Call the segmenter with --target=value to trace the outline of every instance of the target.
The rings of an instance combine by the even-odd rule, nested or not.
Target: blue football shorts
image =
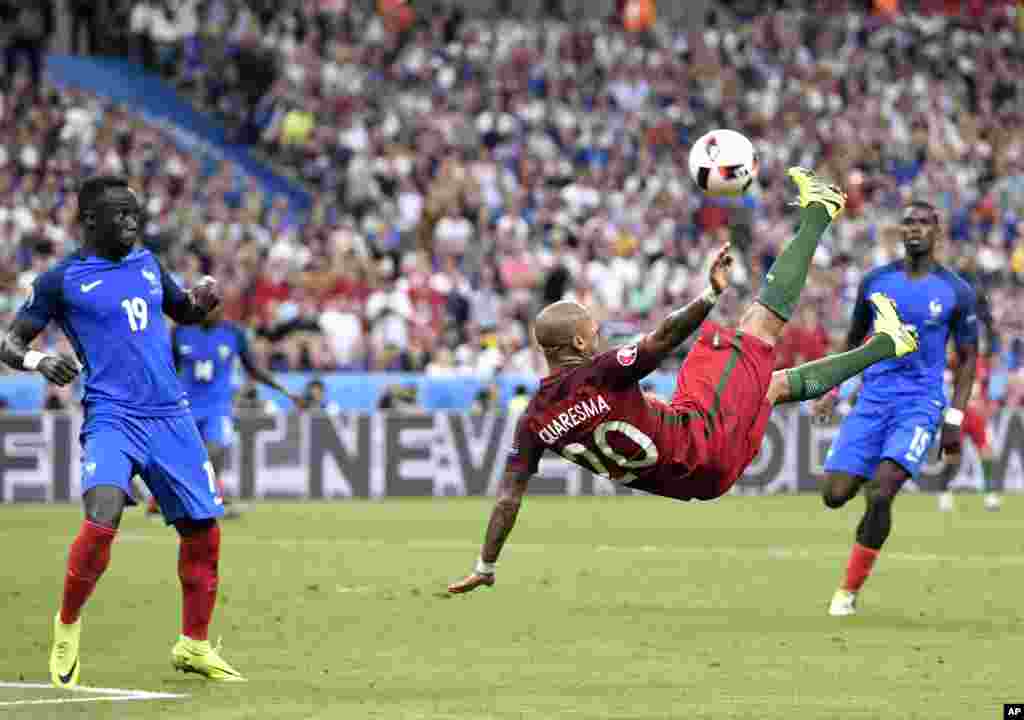
[[[228,411],[194,416],[201,437],[207,445],[214,445],[225,448],[233,447],[235,434],[232,413]]]
[[[101,485],[113,485],[123,490],[134,505],[131,481],[134,474],[140,476],[156,499],[168,525],[182,518],[200,520],[223,516],[223,502],[218,490],[213,468],[195,422],[190,414],[168,417],[147,418],[107,414],[89,414],[81,431],[82,457],[81,485],[83,494],[92,488]]]
[[[940,428],[944,406],[933,399],[908,400],[905,396],[882,402],[861,397],[852,411],[843,422],[826,458],[825,472],[840,472],[871,479],[881,461],[887,459],[899,465],[913,478],[917,477]]]

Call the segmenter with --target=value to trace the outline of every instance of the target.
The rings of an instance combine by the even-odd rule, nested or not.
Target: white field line
[[[567,550],[604,553],[721,556],[741,558],[800,559],[833,558],[846,558],[850,551],[846,548],[831,550],[816,550],[779,546],[734,546],[714,545],[707,547],[664,545],[598,545],[578,543],[557,543],[548,545],[537,543],[517,543],[513,540],[508,546],[509,552],[550,553],[554,550]],[[474,540],[411,540],[395,542],[367,539],[313,537],[309,538],[258,538],[228,535],[224,539],[224,546],[263,547],[276,547],[290,550],[304,547],[345,547],[376,548],[393,547],[410,550],[477,550],[480,544]],[[999,554],[971,555],[897,552],[884,552],[881,557],[886,561],[914,563],[954,563],[960,565],[981,567],[1024,566],[1024,554]],[[168,545],[176,543],[175,535],[160,536],[123,532],[118,535],[117,541]]]
[[[83,697],[66,697],[44,698],[10,701],[0,701],[0,707],[24,706],[29,705],[46,705],[106,701],[135,701],[148,700],[181,699],[189,696],[185,694],[181,694],[110,688],[83,687],[70,689],[74,693],[87,696]],[[0,682],[0,689],[57,690],[54,686],[42,683]]]

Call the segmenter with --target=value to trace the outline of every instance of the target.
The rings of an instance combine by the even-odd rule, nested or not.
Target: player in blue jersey
[[[249,376],[287,396],[299,408],[306,406],[303,398],[290,392],[275,380],[272,374],[258,367],[251,356],[244,330],[236,324],[224,321],[222,310],[215,307],[199,325],[181,325],[173,329],[171,342],[176,367],[191,404],[192,412],[219,482],[234,435],[232,411],[234,393],[233,376],[236,361],[240,363]],[[226,516],[236,515],[228,500],[224,498]],[[219,483],[218,488],[223,498],[223,486]]]
[[[60,611],[54,619],[54,641],[50,658],[51,679],[57,687],[74,687],[80,678],[81,610],[107,566],[124,507],[131,503],[131,477],[139,473],[158,500],[168,523],[174,525],[180,537],[178,571],[183,593],[183,632],[171,651],[174,668],[216,680],[244,680],[208,643],[208,628],[216,600],[220,535],[217,519],[223,512],[212,469],[175,370],[165,315],[182,324],[200,322],[220,301],[214,280],[207,277],[188,293],[181,289],[148,250],[135,247],[141,216],[140,201],[124,179],[104,176],[86,179],[78,193],[79,219],[83,233],[82,248],[39,276],[0,345],[0,359],[13,368],[37,371],[54,384],[66,385],[84,371],[81,483],[85,518],[70,550]],[[77,357],[53,357],[29,348],[31,343],[51,321],[59,325],[73,346]]]
[[[928,203],[914,202],[905,209],[901,225],[906,259],[874,269],[862,280],[847,341],[849,347],[857,347],[868,333],[871,315],[868,297],[878,291],[894,299],[904,322],[917,327],[920,341],[919,353],[885,361],[866,369],[855,408],[844,421],[826,459],[823,498],[828,508],[840,508],[873,478],[865,495],[867,508],[858,526],[843,585],[835,592],[828,612],[836,617],[855,614],[857,596],[891,530],[893,500],[907,479],[916,477],[937,434],[940,438],[940,454],[958,455],[961,448],[961,426],[973,384],[977,355],[978,330],[975,292],[961,277],[937,263],[934,254],[940,231],[939,213]],[[947,342],[952,335],[959,359],[951,402],[947,402],[943,385]],[[820,417],[830,416],[836,399],[834,391],[815,402],[814,413]]]

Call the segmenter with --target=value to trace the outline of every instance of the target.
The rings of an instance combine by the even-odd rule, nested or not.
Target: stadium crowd
[[[781,10],[739,18],[717,13],[701,30],[658,24],[637,33],[624,30],[619,18],[570,24],[556,18],[473,21],[447,5],[418,17],[400,3],[381,3],[384,13],[342,0],[259,2],[216,1],[122,2],[124,52],[135,54],[312,191],[313,208],[302,213],[281,197],[268,197],[232,164],[179,151],[164,131],[74,88],[36,87],[26,74],[7,75],[0,98],[0,317],[6,323],[38,271],[74,246],[74,209],[68,199],[73,179],[92,172],[127,173],[146,196],[146,240],[187,285],[205,272],[218,276],[225,290],[227,315],[253,330],[255,355],[273,370],[409,370],[437,374],[544,373],[543,359],[531,345],[529,321],[540,304],[570,296],[592,306],[612,337],[630,337],[704,287],[703,263],[711,248],[730,238],[738,252],[737,292],[715,312],[734,315],[795,227],[783,169],[796,163],[838,179],[851,193],[847,211],[821,248],[802,312],[779,356],[789,364],[841,346],[859,280],[868,267],[900,257],[899,210],[909,198],[929,199],[941,208],[948,225],[946,259],[976,283],[990,302],[991,394],[1014,404],[1024,403],[1024,315],[1024,124],[1022,19],[1010,5],[983,2],[977,14],[872,14],[853,2],[779,3]],[[739,200],[713,200],[696,193],[686,172],[689,141],[715,126],[740,129],[753,139],[761,157],[757,191]]]

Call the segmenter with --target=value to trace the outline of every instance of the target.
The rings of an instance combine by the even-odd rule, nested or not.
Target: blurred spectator
[[[315,378],[308,383],[303,392],[307,410],[325,412],[331,414],[336,414],[341,411],[337,403],[328,400],[326,394],[326,387],[323,381],[319,378]]]
[[[404,412],[415,412],[419,410],[418,399],[418,388],[414,385],[404,386],[394,385],[386,388],[382,394],[378,402],[378,409],[382,410]]]
[[[530,401],[530,395],[526,385],[516,385],[513,396],[508,400],[507,411],[511,414],[520,414],[525,411]]]
[[[71,51],[75,54],[87,54],[97,52],[101,45],[100,40],[98,11],[99,11],[96,0],[69,0],[68,6],[71,22],[70,30],[71,38]]]
[[[0,4],[0,37],[4,38],[5,44],[4,53],[5,59],[6,81],[14,76],[19,58],[24,59],[28,64],[32,83],[31,88],[34,93],[40,85],[43,57],[47,44],[55,26],[55,18],[51,0],[11,0]]]
[[[496,384],[490,384],[477,392],[470,408],[470,414],[481,415],[486,414],[497,408],[497,402],[499,395],[499,390]]]

